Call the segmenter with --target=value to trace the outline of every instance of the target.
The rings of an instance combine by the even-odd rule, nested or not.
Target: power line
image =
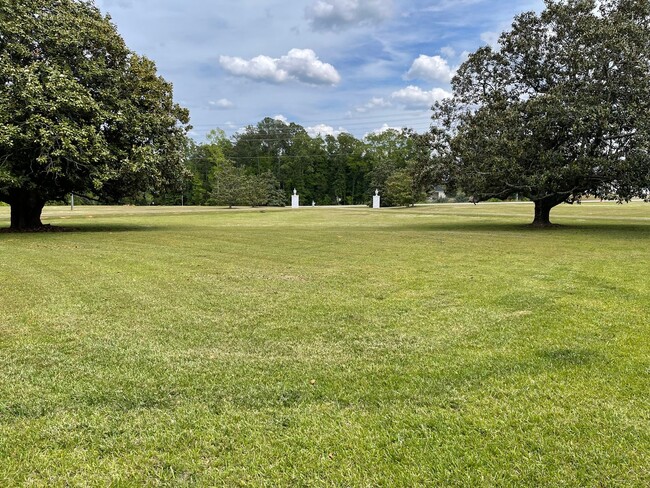
[[[266,141],[270,142],[279,141],[285,141],[295,134],[286,134],[287,137],[280,137],[276,134],[271,134],[270,136],[258,135],[254,133],[249,134],[245,133],[238,133],[230,137],[233,138],[239,138],[244,137],[248,141]],[[385,129],[394,129],[398,131],[405,129],[411,129],[417,132],[420,131],[428,132],[430,125],[422,125],[417,126],[389,127]],[[318,133],[317,135],[323,136],[349,133],[345,131],[335,131],[338,133],[330,134],[326,134]],[[369,131],[368,135],[375,133],[375,131]],[[316,136],[311,136],[306,134],[313,139]]]
[[[407,126],[409,122],[423,123],[423,118],[430,120],[430,116],[419,116],[415,115],[407,117],[400,113],[391,113],[382,115],[379,114],[366,116],[341,119],[329,119],[303,120],[297,125],[306,126],[313,126],[326,123],[337,125],[364,125],[375,121],[379,121],[388,123],[405,122]],[[247,124],[239,123],[233,123],[233,125],[237,125],[245,127],[258,125],[256,123],[251,123]],[[207,124],[197,124],[192,127],[215,127],[215,125]]]

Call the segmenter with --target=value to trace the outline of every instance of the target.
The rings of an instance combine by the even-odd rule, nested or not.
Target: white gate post
[[[380,207],[380,202],[381,196],[380,198],[379,193],[377,189],[375,192],[375,194],[373,197],[373,209],[379,209]]]

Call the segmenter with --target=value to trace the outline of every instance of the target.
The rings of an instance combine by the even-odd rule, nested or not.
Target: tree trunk
[[[535,213],[534,220],[531,225],[537,227],[550,227],[553,225],[550,221],[550,213],[551,209],[563,201],[565,200],[563,199],[552,197],[547,197],[542,199],[534,201],[535,207]]]
[[[10,229],[18,231],[37,230],[44,227],[41,221],[41,216],[42,210],[46,201],[35,192],[16,192],[9,201],[11,208],[11,220]]]

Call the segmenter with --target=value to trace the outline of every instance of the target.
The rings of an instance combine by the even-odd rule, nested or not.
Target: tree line
[[[426,192],[418,171],[418,163],[428,149],[422,142],[422,136],[408,129],[388,129],[359,139],[348,133],[311,137],[301,125],[270,118],[266,118],[230,138],[221,130],[216,129],[209,133],[205,143],[188,142],[186,164],[191,176],[182,191],[183,201],[193,205],[222,205],[281,206],[288,203],[290,194],[296,188],[303,202],[314,202],[318,205],[349,205],[369,203],[375,190],[380,190],[385,205],[411,205],[425,198]],[[179,196],[167,195],[165,199],[175,201]]]

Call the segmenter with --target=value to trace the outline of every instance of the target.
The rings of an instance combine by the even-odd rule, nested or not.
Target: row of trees
[[[368,203],[375,189],[380,190],[385,205],[410,205],[426,196],[418,176],[418,163],[424,155],[417,152],[428,150],[422,143],[422,136],[408,130],[391,129],[375,134],[371,134],[360,140],[348,133],[311,137],[301,125],[266,118],[254,126],[250,126],[230,140],[222,130],[213,130],[203,144],[189,143],[187,165],[193,176],[183,193],[186,202],[196,205],[212,204],[231,205],[282,205],[288,201],[291,191],[296,188],[304,201],[315,201],[319,205]]]

